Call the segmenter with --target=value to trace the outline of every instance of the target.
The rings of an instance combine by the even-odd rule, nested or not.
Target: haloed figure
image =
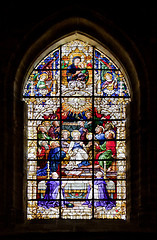
[[[100,166],[104,167],[104,160],[108,160],[106,162],[106,167],[107,171],[109,171],[111,170],[111,166],[113,161],[116,157],[116,141],[114,140],[115,136],[115,134],[113,130],[108,130],[105,134],[106,141],[101,145],[99,145],[96,143],[95,142],[96,148],[96,149],[100,151],[96,156],[96,158],[95,159],[99,161]],[[97,163],[96,161],[95,163]]]
[[[78,77],[78,75],[80,72],[79,63],[81,62],[81,58],[78,56],[77,56],[73,58],[72,63],[68,68],[67,73],[67,80],[68,82],[72,80],[72,81],[76,81]]]
[[[88,161],[88,156],[85,145],[84,144],[80,139],[81,134],[78,130],[74,130],[71,134],[72,136],[74,141],[71,141],[71,142],[69,146],[68,154],[70,155],[70,160],[72,160],[74,161],[70,161],[68,165],[67,164],[67,169],[73,169],[75,167],[87,166],[91,164]]]

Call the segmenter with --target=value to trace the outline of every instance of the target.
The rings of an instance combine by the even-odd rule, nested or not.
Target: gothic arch
[[[131,138],[130,156],[131,168],[137,161],[140,168],[141,161],[140,158],[141,144],[138,136],[140,129],[139,125],[140,117],[146,110],[141,105],[141,96],[146,93],[141,93],[141,89],[145,90],[143,82],[146,83],[145,70],[144,65],[136,48],[130,40],[118,29],[111,24],[107,23],[107,27],[105,29],[103,24],[107,22],[99,16],[97,22],[93,20],[94,13],[92,13],[93,19],[91,20],[81,17],[67,18],[54,24],[36,39],[35,35],[36,31],[32,33],[17,51],[10,61],[10,69],[6,78],[5,91],[5,99],[11,91],[11,97],[13,104],[12,112],[10,112],[11,117],[6,113],[5,120],[8,123],[12,118],[14,125],[11,131],[13,134],[10,139],[8,134],[5,140],[9,143],[14,142],[14,145],[11,149],[10,153],[5,152],[6,157],[7,156],[13,167],[11,172],[4,175],[6,180],[9,173],[14,180],[9,188],[17,190],[17,195],[12,189],[11,198],[6,204],[9,204],[11,218],[14,224],[14,218],[18,222],[23,221],[23,216],[25,216],[24,208],[24,200],[22,195],[23,183],[25,180],[25,176],[23,179],[23,168],[26,174],[25,163],[21,163],[24,154],[23,147],[23,135],[22,131],[24,124],[23,112],[25,107],[21,101],[21,91],[23,84],[23,80],[30,65],[34,60],[34,58],[46,48],[60,39],[64,36],[65,37],[75,33],[80,33],[98,42],[103,46],[108,48],[112,52],[113,52],[125,68],[128,74],[132,89],[132,98],[133,102],[131,108],[131,118],[130,123],[131,133],[130,140]],[[130,214],[130,218],[138,221],[138,207],[132,208],[134,202],[138,201],[138,205],[142,208],[141,201],[142,193],[138,192],[138,197],[135,199],[131,190],[134,190],[128,180],[130,192],[129,193],[129,205],[128,209]],[[129,173],[130,180],[140,191],[142,183],[136,183],[135,176],[131,176],[132,168]],[[138,179],[140,178],[139,174],[139,170],[136,170],[136,175]],[[10,82],[10,91],[8,92],[7,86]],[[120,36],[119,38],[115,38],[117,31]],[[136,160],[133,159],[132,155],[136,155]],[[8,192],[6,191],[3,198],[7,196]],[[20,196],[20,205],[17,196]],[[18,135],[19,141],[15,141]],[[20,188],[17,183],[20,181]],[[50,22],[55,20],[53,17]],[[4,210],[8,209],[5,206]],[[31,39],[33,36],[33,42]],[[26,193],[24,189],[24,195]]]
[[[28,219],[41,218],[69,218],[69,214],[73,213],[73,218],[82,219],[82,215],[86,218],[113,218],[126,219],[126,129],[126,106],[130,101],[130,88],[127,74],[119,62],[108,50],[104,49],[92,40],[80,34],[75,34],[61,40],[62,44],[58,41],[57,46],[52,46],[45,51],[36,61],[28,71],[23,91],[23,99],[28,105],[27,169],[28,183],[27,193],[28,199],[27,215]],[[95,191],[97,182],[93,179],[98,175],[102,175],[106,189],[106,195],[107,200],[96,201],[90,189],[90,196],[92,199],[89,204],[91,208],[88,207],[88,200],[84,201],[88,196],[89,188],[87,178]],[[48,183],[53,186],[57,183],[55,192],[60,188],[58,184],[65,186],[63,192],[65,202],[72,201],[66,204],[56,200],[56,195],[53,195],[54,202],[45,201]],[[55,172],[58,177],[58,181],[52,181]],[[49,211],[56,211],[53,215],[44,210],[48,207]],[[99,145],[106,152],[98,151]],[[67,206],[73,206],[68,211]],[[101,160],[97,161],[99,155]],[[103,206],[102,214],[100,209]]]

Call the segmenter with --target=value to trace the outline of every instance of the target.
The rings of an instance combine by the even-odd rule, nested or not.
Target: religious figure
[[[52,138],[47,134],[47,130],[44,125],[39,125],[38,128],[37,136],[38,140],[52,140]]]
[[[88,131],[88,132],[92,132],[92,112],[86,112],[84,118],[86,120],[84,126]]]
[[[81,134],[80,139],[86,142],[87,142],[86,135],[86,134],[88,131],[85,127],[85,121],[80,121],[78,122],[80,126],[79,130],[80,134]]]
[[[91,164],[88,161],[88,156],[85,145],[84,144],[81,140],[80,142],[80,135],[81,135],[79,131],[78,130],[74,130],[71,134],[71,137],[72,135],[74,141],[71,141],[69,147],[68,153],[70,157],[70,160],[66,167],[68,170],[72,169],[76,167],[77,168],[83,166],[87,166]]]
[[[97,159],[99,162],[100,166],[104,167],[104,160],[107,160],[108,158],[108,161],[106,161],[106,169],[111,170],[110,167],[113,161],[116,157],[116,142],[113,140],[112,140],[115,136],[115,134],[113,130],[109,130],[105,133],[105,137],[107,140],[101,145],[97,145],[99,144],[95,142],[96,148],[96,149],[100,151],[96,156],[96,160],[95,163],[98,164]]]
[[[106,185],[107,185],[104,179],[103,178],[103,173],[101,172],[97,172],[96,175],[96,180],[94,182],[94,206],[97,207],[102,206],[100,207],[105,207],[106,210],[109,210],[116,206],[116,202],[110,198],[108,193],[107,190]],[[86,202],[82,204],[84,205],[88,205],[88,207],[91,207],[92,205],[92,188],[91,183],[89,180],[89,185],[87,191]]]
[[[80,70],[79,66],[78,66],[81,61],[81,58],[78,56],[77,56],[73,58],[72,63],[67,69],[67,80],[68,82],[73,80],[73,81],[77,80],[78,76],[79,72],[80,74]]]
[[[44,201],[43,200],[39,200],[37,204],[42,207],[48,209],[51,207],[59,207],[60,205],[59,201],[58,201],[60,198],[60,191],[59,193],[60,186],[60,182],[61,181],[57,180],[59,176],[58,175],[56,172],[53,172],[51,176],[51,180],[46,183],[46,190],[45,194]],[[64,200],[62,201],[61,202],[61,206],[64,207],[73,207],[73,204],[70,204],[68,201]],[[61,185],[61,199],[65,199],[64,188],[66,184],[64,181],[64,185],[62,182]]]
[[[109,95],[110,95],[114,94],[116,89],[117,89],[117,82],[118,81],[114,80],[114,76],[110,73],[105,73],[102,77],[105,81],[102,85],[102,89],[104,92],[104,94]]]
[[[62,130],[61,135],[61,141],[62,139],[61,144],[61,150],[62,150],[66,153],[67,153],[69,148],[70,142],[70,137],[69,139],[70,135],[70,132],[67,130]],[[67,164],[69,163],[69,161],[70,157],[68,156],[70,155],[66,154],[66,157],[65,157],[63,162],[60,164],[64,164],[62,165]]]
[[[38,90],[41,89],[46,89],[46,81],[48,78],[48,77],[47,73],[42,73],[42,74],[37,76],[38,81],[36,86]]]
[[[70,132],[67,130],[62,130],[61,135],[62,133],[61,138],[62,142],[61,140],[61,146],[64,151],[67,152],[70,144],[69,145],[70,137],[69,139],[70,135]]]
[[[84,62],[80,62],[79,65],[79,66],[81,69],[79,74],[78,75],[78,80],[85,81],[83,82],[87,83],[89,76],[88,69],[87,71],[86,64]]]
[[[66,157],[66,153],[64,151],[60,150],[60,146],[59,142],[55,141],[52,141],[51,144],[51,148],[49,152],[48,158],[47,160],[51,163],[49,164],[50,170],[50,175],[53,172],[58,172],[56,173],[60,174],[60,164],[61,160],[62,160]],[[46,166],[42,169],[38,169],[37,172],[37,176],[45,176],[47,175],[47,171],[48,165],[47,163]]]
[[[89,75],[87,68],[85,67],[85,63],[81,62],[81,58],[78,56],[77,56],[73,58],[72,63],[67,69],[67,74],[68,88],[76,90],[85,89],[86,85],[85,83],[88,81]]]
[[[101,144],[103,144],[105,140],[105,138],[104,130],[103,126],[96,125],[98,126],[95,128],[96,135],[95,133],[95,139],[100,141],[98,142]]]
[[[52,139],[56,139],[56,140],[60,138],[60,126],[58,121],[54,121],[53,120],[52,125],[49,129],[48,134]]]
[[[44,168],[47,162],[46,160],[47,160],[49,154],[50,148],[50,146],[49,146],[47,141],[39,141],[39,145],[37,154],[37,158],[41,161],[39,161],[40,168]]]

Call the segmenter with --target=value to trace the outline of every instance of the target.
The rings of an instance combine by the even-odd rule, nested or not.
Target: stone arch
[[[23,187],[22,183],[25,179],[23,176],[23,169],[25,169],[25,164],[20,162],[24,154],[23,147],[23,133],[24,119],[23,117],[24,107],[21,101],[21,91],[25,74],[30,64],[34,61],[34,57],[44,49],[51,44],[54,43],[63,37],[78,32],[88,36],[99,42],[104,46],[107,46],[110,51],[113,52],[125,67],[129,76],[132,87],[132,96],[133,102],[131,108],[131,118],[130,122],[131,134],[130,138],[131,144],[130,153],[131,159],[130,159],[132,167],[133,165],[138,162],[138,167],[141,168],[141,154],[144,155],[141,151],[141,145],[139,133],[145,134],[144,130],[140,130],[140,124],[144,124],[144,122],[140,122],[141,118],[147,111],[148,104],[146,101],[148,94],[145,85],[147,81],[147,76],[144,64],[140,55],[137,49],[131,40],[127,36],[114,26],[101,17],[96,15],[97,21],[94,20],[94,12],[90,20],[84,17],[79,17],[65,18],[64,21],[57,21],[58,16],[55,16],[55,23],[48,29],[36,39],[35,34],[38,28],[28,36],[13,56],[9,64],[9,70],[6,78],[6,82],[4,87],[5,99],[7,99],[8,94],[11,93],[10,99],[12,100],[12,110],[3,118],[7,124],[11,119],[14,124],[13,128],[11,129],[12,137],[6,136],[6,141],[9,143],[14,142],[14,147],[13,145],[9,154],[5,148],[5,155],[9,160],[13,167],[10,173],[13,180],[10,188],[15,190],[11,192],[11,199],[6,204],[9,204],[11,220],[14,224],[14,219],[19,222],[23,221],[24,212],[22,191]],[[138,196],[136,199],[132,196],[135,194],[130,191],[129,202],[130,200],[130,213],[131,219],[138,221],[139,212],[138,208],[142,208],[141,197],[142,199],[142,194],[140,190],[143,185],[142,179],[136,183],[136,178],[140,179],[140,170],[136,170],[136,176],[130,176],[130,181],[139,189]],[[138,206],[133,209],[132,207],[135,201],[138,201]],[[6,197],[8,193],[7,189],[3,197]],[[53,19],[49,19],[51,23],[54,21],[54,16]],[[21,200],[18,206],[19,200],[17,197],[18,195]],[[8,171],[5,175],[5,179],[7,179]],[[20,187],[18,187],[18,182],[21,181]],[[136,155],[136,161],[132,158]],[[15,140],[18,135],[19,141]],[[8,109],[10,109],[10,105],[8,103]],[[131,184],[128,188],[132,189]],[[33,41],[30,39],[33,35]],[[103,27],[106,23],[107,27]],[[9,92],[7,87],[9,84]],[[6,205],[4,209],[6,210]]]

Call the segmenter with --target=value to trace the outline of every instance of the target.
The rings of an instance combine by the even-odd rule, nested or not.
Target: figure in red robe
[[[102,144],[103,145],[98,145],[98,143],[95,143],[96,147],[97,150],[101,150],[100,151],[96,156],[96,159],[95,164],[100,164],[100,166],[104,167],[104,160],[109,160],[107,161],[106,162],[106,169],[111,170],[109,169],[112,164],[114,158],[115,160],[116,156],[116,143],[113,139],[113,142],[112,140],[115,136],[115,134],[113,130],[110,130],[105,133],[106,140],[107,139],[109,139]]]

